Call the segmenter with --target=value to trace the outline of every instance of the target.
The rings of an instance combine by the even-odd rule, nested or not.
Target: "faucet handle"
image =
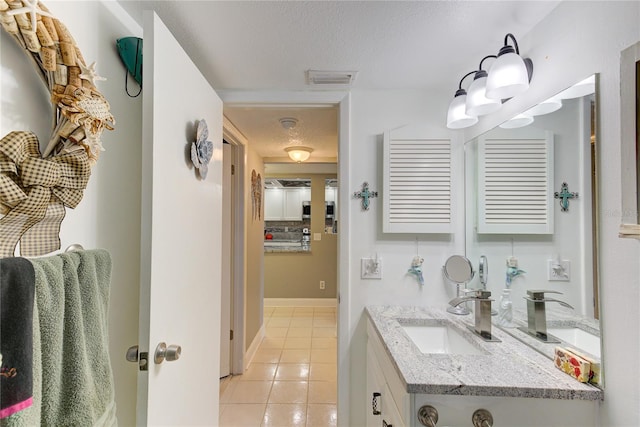
[[[537,300],[543,300],[545,297],[545,293],[552,293],[561,294],[563,293],[558,291],[552,290],[537,290],[529,289],[531,290],[527,290],[527,293],[530,298],[530,299]]]
[[[473,297],[479,299],[488,299],[491,295],[491,291],[490,291],[483,289],[465,289],[464,292],[466,294],[473,293]]]

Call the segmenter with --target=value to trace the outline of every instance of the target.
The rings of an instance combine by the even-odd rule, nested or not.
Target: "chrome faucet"
[[[565,307],[573,309],[573,307],[567,303],[553,298],[546,298],[544,293],[553,293],[562,294],[562,292],[545,290],[527,290],[527,296],[523,297],[527,300],[527,312],[528,324],[527,328],[521,327],[519,329],[540,340],[547,343],[559,343],[560,341],[547,333],[546,318],[546,302],[556,302]]]
[[[494,301],[490,297],[492,292],[480,289],[465,291],[468,293],[474,293],[471,295],[453,298],[449,303],[453,308],[468,301],[474,301],[475,303],[474,309],[475,321],[475,327],[469,327],[470,330],[481,337],[486,341],[497,342],[502,341],[492,336],[491,328],[491,301]]]

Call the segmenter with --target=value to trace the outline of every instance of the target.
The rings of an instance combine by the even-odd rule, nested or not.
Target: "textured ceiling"
[[[442,94],[444,89],[453,94],[460,78],[468,71],[475,69],[483,56],[497,53],[506,33],[510,32],[519,38],[525,35],[557,5],[557,1],[244,1],[140,1],[120,0],[120,4],[142,25],[142,9],[154,9],[214,88],[218,90],[317,90],[307,85],[305,75],[306,70],[332,70],[359,71],[353,89],[426,89]],[[275,157],[287,143],[264,118],[258,118],[259,111],[232,111],[229,117],[245,135],[258,135],[265,149],[258,153],[266,157]],[[319,130],[319,138],[304,142],[325,156],[325,148],[337,147],[335,142],[325,142],[324,134],[336,132]],[[269,127],[274,133],[266,134]],[[305,132],[312,133],[308,126]]]
[[[260,155],[268,162],[287,160],[286,147],[299,145],[311,147],[313,151],[310,161],[336,161],[337,151],[337,108],[269,108],[243,107],[231,108],[225,107],[225,116],[254,144],[259,148]],[[295,117],[298,121],[295,127],[288,129],[282,127],[279,120],[285,117]]]

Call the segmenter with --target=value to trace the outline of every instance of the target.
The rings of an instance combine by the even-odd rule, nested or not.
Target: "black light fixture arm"
[[[459,87],[458,91],[463,90],[462,88],[462,84],[465,78],[473,74],[475,74],[476,71],[475,70],[468,73],[464,76],[462,78],[459,83]]]
[[[504,42],[504,46],[508,46],[508,42],[509,36],[512,40],[515,48],[516,54],[520,55],[519,50],[518,44],[513,34],[509,33],[505,36]]]
[[[480,62],[479,67],[477,71],[483,71],[482,66],[484,61],[489,58],[497,58],[497,56],[495,55],[487,55],[489,56],[485,56]]]

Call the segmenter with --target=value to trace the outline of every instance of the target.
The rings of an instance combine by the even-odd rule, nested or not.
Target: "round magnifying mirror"
[[[474,274],[471,262],[466,257],[459,255],[453,255],[446,260],[444,267],[444,275],[451,282],[459,284],[466,284],[473,278]]]

